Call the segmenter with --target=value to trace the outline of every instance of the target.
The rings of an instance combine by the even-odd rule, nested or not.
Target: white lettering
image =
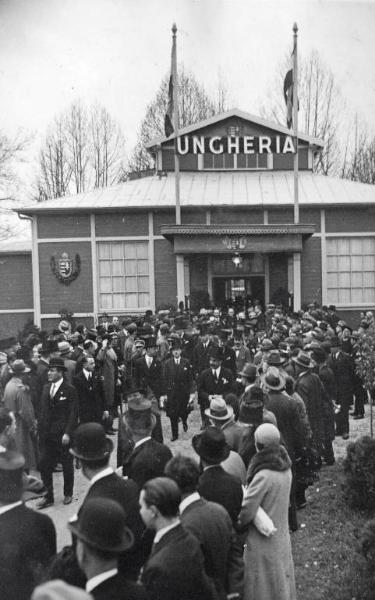
[[[255,151],[253,146],[254,140],[254,136],[244,136],[243,140],[244,144],[244,154],[254,154]]]
[[[280,136],[276,136],[276,154],[280,154]]]
[[[236,137],[228,136],[228,153],[231,154],[232,152],[236,154],[239,154],[239,137]]]
[[[284,153],[282,154],[289,153],[295,153],[295,150],[293,141],[291,137],[290,136],[286,136],[282,152]]]
[[[267,136],[260,136],[259,139],[259,153],[261,154],[264,152],[271,153],[271,138]]]
[[[195,154],[199,153],[198,152],[203,154],[205,151],[204,147],[205,143],[205,139],[203,135],[199,138],[198,136],[193,136],[193,153]]]
[[[184,135],[183,138],[179,137],[177,139],[177,152],[182,155],[188,154],[189,150],[189,141],[188,136]],[[184,141],[184,147],[182,150],[181,139],[185,140]]]
[[[210,138],[209,143],[209,147],[210,151],[214,154],[219,154],[223,153],[223,147],[222,143],[221,143],[221,138],[217,136]],[[214,143],[216,142],[219,141],[220,143],[219,143],[217,148],[215,148]]]

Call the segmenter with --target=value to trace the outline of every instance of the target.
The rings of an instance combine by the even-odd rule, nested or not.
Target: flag
[[[287,109],[286,122],[287,120],[287,126],[289,129],[293,127],[293,97],[294,75],[294,57],[296,50],[296,44],[295,42],[291,58],[291,67],[287,72],[284,81],[284,97]]]
[[[173,121],[173,113],[174,109],[173,100],[173,74],[172,72],[169,79],[168,96],[168,100],[167,109],[164,120],[164,128],[166,137],[168,137],[174,132]]]
[[[174,133],[174,113],[175,109],[174,104],[174,86],[176,85],[175,78],[175,73],[177,72],[176,65],[176,31],[175,24],[172,29],[173,33],[172,49],[171,54],[171,69],[169,81],[168,92],[168,98],[167,109],[164,120],[164,128],[166,137],[168,137]]]

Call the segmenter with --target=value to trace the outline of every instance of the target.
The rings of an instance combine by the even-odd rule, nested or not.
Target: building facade
[[[275,300],[299,309],[306,302],[334,304],[348,322],[356,322],[359,311],[375,308],[375,187],[313,174],[314,155],[322,148],[322,141],[301,135],[298,145],[299,163],[299,222],[295,223],[293,181],[293,140],[286,129],[235,109],[180,131],[178,140],[172,138],[155,140],[148,146],[155,158],[156,172],[152,176],[131,180],[119,185],[31,206],[17,210],[22,217],[30,218],[32,223],[31,253],[22,256],[3,251],[0,272],[3,282],[8,269],[12,282],[0,297],[0,323],[34,317],[35,323],[47,328],[55,325],[61,309],[72,311],[78,320],[93,324],[102,313],[123,315],[158,309],[183,302],[192,306],[209,298],[219,306],[232,296],[254,296],[264,304]],[[176,220],[175,148],[179,156],[181,217]]]

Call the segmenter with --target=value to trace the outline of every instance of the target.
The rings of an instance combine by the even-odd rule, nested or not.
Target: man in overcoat
[[[73,378],[73,383],[78,395],[78,411],[80,423],[95,422],[100,423],[108,418],[110,406],[106,407],[105,400],[102,377],[95,371],[95,359],[88,355],[83,357],[82,364],[82,370]]]
[[[145,339],[145,346],[146,354],[134,361],[133,381],[134,380],[135,387],[146,389],[150,389],[159,403],[162,385],[162,364],[160,360],[157,356],[157,344],[155,336],[150,336]]]
[[[172,357],[166,360],[164,367],[163,378],[163,400],[165,404],[166,414],[170,418],[172,434],[171,442],[178,439],[178,424],[180,418],[182,422],[184,431],[188,430],[187,420],[189,412],[189,403],[192,404],[194,397],[194,385],[192,369],[188,359],[181,357],[181,340],[175,337],[172,342]]]
[[[223,355],[223,349],[215,346],[211,351],[209,361],[210,367],[202,372],[198,380],[197,388],[198,390],[198,400],[200,407],[202,423],[202,429],[208,426],[209,422],[207,415],[205,413],[206,409],[209,408],[211,397],[218,395],[224,398],[227,393],[235,392],[235,380],[232,371],[222,367]]]
[[[63,376],[65,368],[63,359],[59,358],[50,359],[48,374],[49,383],[45,385],[42,396],[41,407],[41,417],[39,427],[41,446],[40,470],[42,479],[47,490],[47,494],[37,507],[42,509],[54,504],[53,483],[53,471],[56,463],[60,458],[63,469],[64,487],[64,504],[70,504],[72,500],[74,477],[73,457],[69,452],[72,435],[77,425],[78,419],[78,399],[76,389],[64,381]]]

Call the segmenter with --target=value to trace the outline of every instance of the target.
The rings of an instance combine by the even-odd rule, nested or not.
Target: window
[[[205,153],[203,156],[203,168],[207,170],[211,169],[215,170],[234,169],[244,169],[249,170],[268,169],[268,156],[266,153],[262,154],[229,154],[225,153],[221,154],[211,154]]]
[[[99,300],[100,310],[134,310],[148,308],[150,299],[149,294],[149,274],[148,251],[148,242],[98,242],[98,256]]]
[[[348,305],[371,304],[375,303],[375,238],[369,237],[341,237],[339,238],[327,238],[327,292],[329,304]]]

